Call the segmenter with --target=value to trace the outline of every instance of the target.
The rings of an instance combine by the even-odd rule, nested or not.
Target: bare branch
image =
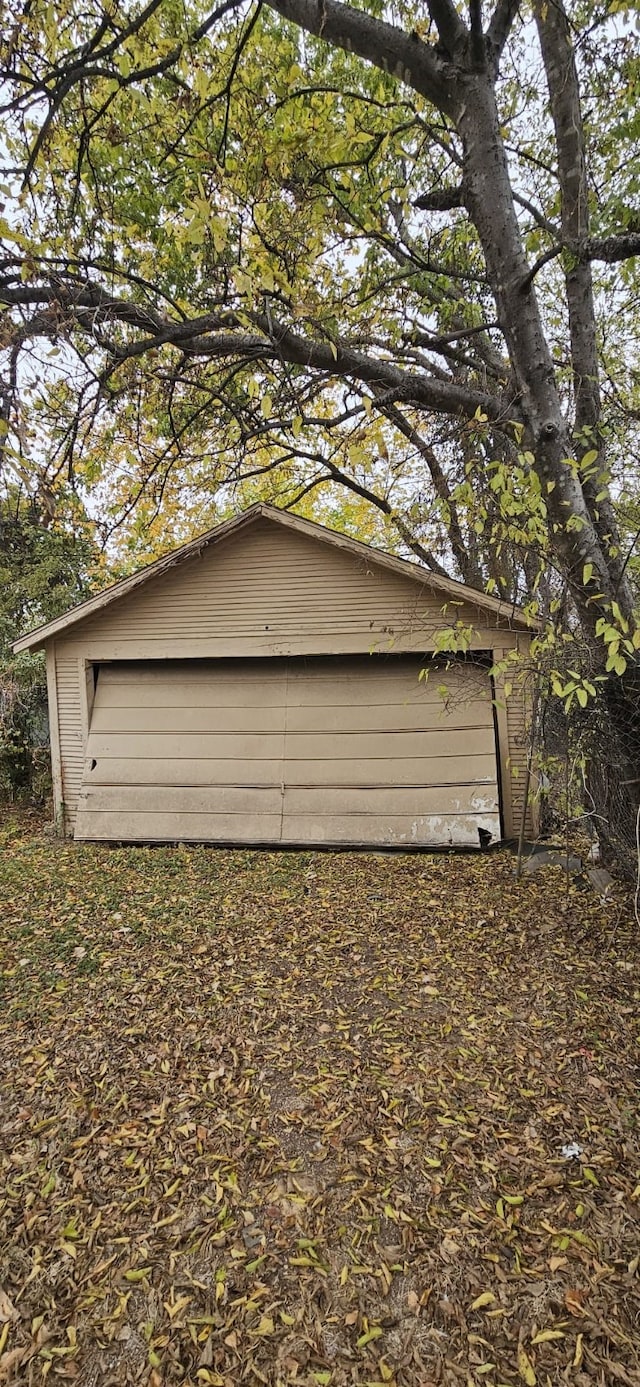
[[[581,248],[581,256],[590,261],[601,261],[607,263],[616,263],[630,259],[640,255],[640,231],[619,233],[608,237],[598,238],[589,238]]]
[[[520,8],[520,0],[498,0],[487,31],[487,47],[493,62],[497,66],[517,15]]]
[[[457,187],[449,188],[436,188],[429,192],[422,195],[412,203],[418,210],[441,212],[457,209],[463,207],[463,188],[461,184]]]
[[[563,249],[562,244],[556,244],[549,249],[539,257],[523,279],[519,287],[521,292],[526,292],[541,269],[561,254]]]

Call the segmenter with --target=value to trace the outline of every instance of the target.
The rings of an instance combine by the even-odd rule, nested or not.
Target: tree
[[[16,484],[0,491],[0,792],[8,790],[12,798],[32,786],[36,748],[47,744],[47,691],[43,656],[27,653],[14,658],[10,643],[31,628],[56,617],[87,593],[97,554],[91,540],[89,525],[77,515],[77,508],[59,502],[60,517],[54,525],[35,497],[29,496]]]
[[[638,43],[622,0],[605,8],[596,0],[497,0],[484,12],[481,0],[429,0],[424,11],[399,3],[390,24],[377,0],[360,9],[336,0],[228,0],[213,11],[182,10],[169,0],[106,8],[61,0],[56,9],[37,2],[8,18],[2,74],[10,132],[9,193],[21,178],[20,209],[5,235],[0,290],[5,312],[7,447],[22,467],[30,431],[48,434],[48,468],[88,486],[111,471],[115,516],[137,505],[145,528],[163,501],[181,506],[192,490],[277,476],[281,494],[298,506],[328,481],[379,510],[401,538],[433,569],[455,565],[462,578],[562,610],[580,641],[580,681],[605,678],[635,662],[639,641],[630,564],[615,517],[638,421],[632,318],[640,237],[636,175],[627,156],[637,141]],[[33,371],[43,341],[61,352],[43,383]],[[619,696],[607,715],[619,722]]]

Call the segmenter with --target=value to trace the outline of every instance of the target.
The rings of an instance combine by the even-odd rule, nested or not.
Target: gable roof
[[[288,529],[343,550],[372,566],[388,570],[430,589],[436,594],[457,602],[463,601],[501,617],[513,628],[532,631],[538,624],[512,604],[480,592],[460,582],[434,574],[419,564],[401,559],[319,524],[291,514],[260,501],[238,516],[217,526],[131,575],[78,604],[61,616],[35,629],[12,644],[14,653],[41,648],[49,639],[133,592],[150,580],[160,577],[171,569],[261,519],[266,519]]]

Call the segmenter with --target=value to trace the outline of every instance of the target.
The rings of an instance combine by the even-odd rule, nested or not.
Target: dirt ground
[[[200,848],[116,849],[60,844],[36,822],[12,819],[0,826],[0,1382],[76,1381],[84,1387],[171,1384],[428,1387],[432,1384],[640,1384],[640,1182],[638,1124],[639,941],[628,903],[616,889],[606,902],[569,884],[558,868],[517,884],[510,854],[452,856],[238,852]]]

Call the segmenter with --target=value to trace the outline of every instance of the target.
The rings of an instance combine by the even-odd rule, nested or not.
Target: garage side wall
[[[82,683],[84,679],[84,662],[78,646],[67,641],[54,643],[52,655],[55,669],[55,680],[58,706],[57,722],[59,760],[59,773],[56,777],[55,758],[53,770],[54,795],[60,795],[60,801],[54,804],[55,821],[63,825],[66,832],[72,832],[83,773],[86,742],[86,720],[83,712]],[[56,749],[52,740],[52,757],[56,758]]]
[[[507,838],[517,837],[521,827],[531,735],[532,699],[531,675],[525,668],[509,674],[510,691],[505,693],[505,676],[497,678],[494,685],[502,791],[504,833]],[[525,828],[526,837],[533,840],[539,832],[539,806],[536,794],[536,779],[532,777],[529,790]],[[517,639],[516,646],[525,661],[528,654],[530,638],[522,633]],[[494,659],[498,666],[508,652],[508,647],[494,647]]]

